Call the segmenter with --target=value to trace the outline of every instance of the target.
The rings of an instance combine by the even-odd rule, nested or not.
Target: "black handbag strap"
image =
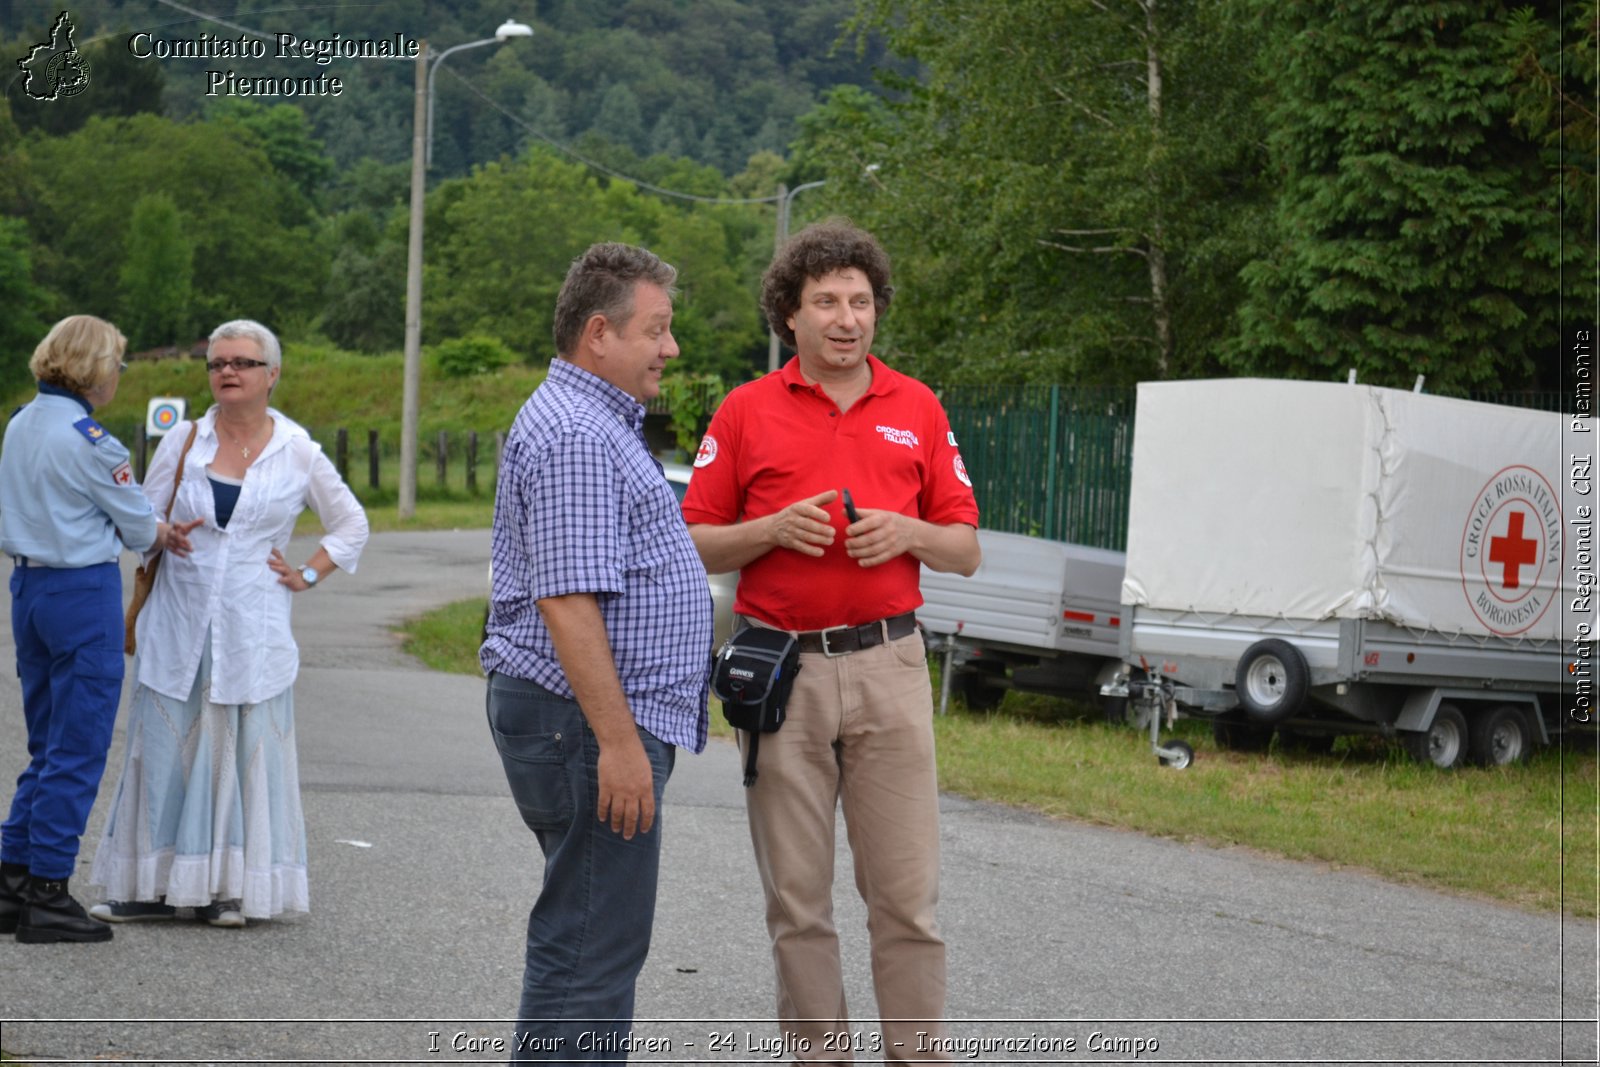
[[[757,776],[756,763],[761,733],[757,731],[744,731],[749,737],[747,750],[743,785],[747,788],[752,786]]]

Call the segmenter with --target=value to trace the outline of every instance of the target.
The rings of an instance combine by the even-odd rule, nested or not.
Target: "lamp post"
[[[793,200],[798,193],[826,184],[826,179],[804,183],[787,192],[780,184],[775,241],[775,252],[780,249],[788,237],[789,221]],[[768,372],[777,370],[779,365],[780,345],[776,331],[769,325]]]
[[[402,426],[399,489],[399,517],[404,521],[415,514],[419,426],[420,350],[422,298],[423,230],[426,172],[431,160],[433,76],[442,61],[456,51],[534,35],[530,26],[507,19],[492,37],[457,45],[431,57],[426,40],[422,41],[417,57],[415,71],[413,141],[405,325]]]

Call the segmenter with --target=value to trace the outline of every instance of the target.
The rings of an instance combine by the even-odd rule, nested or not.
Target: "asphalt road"
[[[486,531],[375,535],[357,576],[339,575],[295,604],[303,664],[296,697],[313,900],[310,915],[231,931],[187,923],[119,927],[108,945],[27,946],[0,937],[0,1045],[34,1061],[412,1063],[503,1062],[520,984],[523,924],[539,878],[539,852],[511,804],[484,721],[481,680],[432,673],[401,653],[389,628],[396,620],[483,589],[488,547]],[[943,928],[950,946],[950,1012],[958,1062],[1019,1063],[1127,1060],[1178,1062],[1596,1062],[1596,925],[1398,886],[1355,872],[1137,836],[946,796],[943,803]],[[639,986],[636,1062],[774,1062],[773,983],[733,748],[715,740],[704,756],[681,756],[664,805],[665,855],[654,945]],[[860,1061],[879,1060],[864,927],[842,834],[837,905]],[[8,804],[25,747],[17,681],[0,680],[0,804]],[[99,897],[84,879],[122,757],[121,724],[74,888],[87,903]]]

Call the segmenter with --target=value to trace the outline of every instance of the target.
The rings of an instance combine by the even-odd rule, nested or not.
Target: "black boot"
[[[27,898],[16,932],[16,940],[23,943],[94,942],[111,940],[113,933],[110,926],[91,919],[80,904],[68,894],[68,879],[46,880],[30,875],[27,888]]]
[[[22,909],[25,903],[24,892],[28,877],[28,868],[23,864],[0,863],[0,934],[14,933],[18,925]]]

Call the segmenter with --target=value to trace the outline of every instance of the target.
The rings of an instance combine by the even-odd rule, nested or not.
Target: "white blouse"
[[[319,517],[326,532],[320,543],[340,570],[353,573],[370,532],[364,511],[321,448],[301,426],[269,407],[274,427],[270,441],[246,471],[239,496],[226,529],[219,528],[207,470],[218,450],[215,406],[200,421],[171,513],[171,521],[207,520],[189,534],[193,549],[187,558],[169,554],[161,561],[152,592],[137,621],[137,682],[179,700],[187,698],[194,685],[206,638],[210,634],[212,663],[210,701],[225,705],[258,703],[287,690],[297,677],[300,656],[290,628],[292,592],[267,565],[273,547],[286,552],[298,516],[308,504]],[[188,437],[190,424],[185,421],[164,436],[152,459],[142,487],[159,517],[165,514],[180,453]]]

